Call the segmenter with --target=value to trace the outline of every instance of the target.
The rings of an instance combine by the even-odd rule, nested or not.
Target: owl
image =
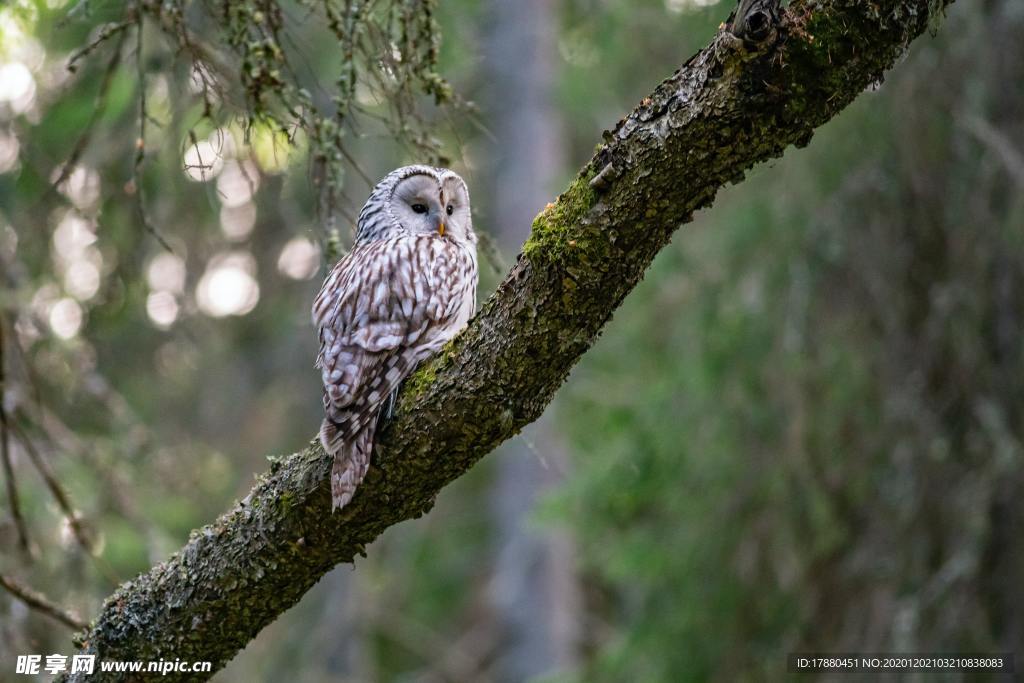
[[[334,457],[331,476],[332,511],[349,503],[368,469],[379,414],[386,401],[392,400],[404,378],[464,328],[474,311],[478,273],[475,234],[473,230],[468,189],[462,178],[450,170],[415,164],[394,170],[378,183],[359,214],[354,247],[331,270],[313,304],[312,318],[319,335],[320,349],[316,365],[322,372],[324,417],[319,434],[323,448]]]

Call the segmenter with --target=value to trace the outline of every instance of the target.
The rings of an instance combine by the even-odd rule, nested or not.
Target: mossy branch
[[[210,660],[217,670],[337,563],[350,562],[390,525],[427,513],[441,487],[465,472],[484,455],[539,416],[570,371],[676,229],[712,201],[721,185],[738,180],[751,165],[781,155],[786,146],[807,144],[814,129],[830,119],[883,73],[930,24],[936,0],[796,0],[787,9],[766,11],[774,26],[747,21],[757,32],[735,35],[723,27],[712,42],[660,85],[611,132],[565,193],[540,213],[517,264],[464,332],[406,383],[393,420],[379,434],[373,465],[354,500],[341,514],[331,514],[327,481],[331,461],[314,441],[303,451],[277,461],[246,498],[212,524],[194,532],[186,545],[170,559],[120,587],[79,642],[85,651],[106,659]],[[118,675],[106,674],[88,679],[116,680]]]

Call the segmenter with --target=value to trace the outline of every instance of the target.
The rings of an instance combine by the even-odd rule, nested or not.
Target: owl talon
[[[402,384],[390,393],[386,401],[384,413],[385,420],[389,422],[393,418],[395,406],[397,401],[397,396]]]

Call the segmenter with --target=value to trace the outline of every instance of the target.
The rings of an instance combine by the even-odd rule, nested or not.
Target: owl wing
[[[321,368],[324,387],[324,406],[328,418],[337,424],[341,432],[351,434],[366,424],[380,404],[422,358],[458,311],[461,298],[453,274],[458,254],[443,241],[426,236],[406,236],[358,245],[335,266],[314,302],[313,321],[319,330],[320,350],[317,365]]]

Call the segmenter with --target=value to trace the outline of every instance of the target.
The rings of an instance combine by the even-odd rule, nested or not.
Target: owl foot
[[[378,417],[377,426],[380,429],[391,421],[394,415],[394,411],[396,404],[398,394],[404,383],[404,381],[390,393],[381,406]]]

